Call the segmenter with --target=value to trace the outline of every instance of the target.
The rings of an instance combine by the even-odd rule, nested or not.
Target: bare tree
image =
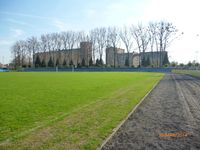
[[[96,30],[98,29],[94,29],[92,30],[91,30],[89,34],[90,40],[92,44],[92,60],[95,61],[95,57],[96,51],[97,47],[96,49],[97,45],[97,31]]]
[[[126,50],[128,54],[128,58],[125,59],[128,59],[128,63],[130,60],[129,59],[130,55],[129,57],[130,53],[130,51],[133,45],[132,36],[130,30],[131,29],[126,26],[125,26],[120,30],[120,34],[119,35],[126,48]],[[130,65],[130,64],[131,63],[127,64]]]
[[[43,59],[45,62],[46,64],[48,62],[47,57],[47,50],[49,50],[49,54],[50,56],[49,44],[50,40],[49,42],[48,36],[44,35],[41,35],[39,45],[41,53],[42,51],[44,55],[43,56],[44,58]],[[47,66],[47,64],[44,65]],[[34,59],[35,61],[35,58]]]
[[[29,58],[29,62],[32,54],[33,58],[32,59],[33,67],[35,67],[35,55],[39,50],[39,43],[37,39],[37,38],[32,36],[32,37],[27,40],[28,46]],[[44,52],[46,50],[46,46],[43,46],[47,43],[44,41],[43,40],[45,39],[42,39],[43,49]],[[41,38],[43,37],[42,35]],[[44,42],[46,43],[43,43]]]
[[[128,59],[130,58],[129,55],[130,51],[133,46],[133,38],[136,42],[139,53],[139,66],[142,66],[141,62],[144,58],[148,47],[150,42],[151,56],[151,63],[155,60],[153,53],[155,48],[157,52],[157,66],[162,66],[164,58],[163,53],[168,47],[175,38],[174,37],[177,31],[175,26],[168,22],[161,21],[159,22],[149,23],[148,27],[141,24],[139,24],[136,26],[132,26],[129,28],[125,26],[120,30],[116,27],[100,28],[96,28],[90,31],[89,35],[86,35],[83,31],[77,32],[72,31],[68,31],[60,33],[53,33],[49,34],[41,35],[39,42],[36,37],[31,37],[25,41],[21,40],[16,42],[12,47],[11,51],[13,55],[16,67],[19,66],[31,65],[31,59],[33,59],[32,63],[35,68],[35,57],[39,50],[43,53],[44,60],[46,61],[46,55],[52,57],[55,66],[55,55],[57,55],[56,59],[61,60],[61,49],[63,48],[66,50],[65,55],[65,59],[68,58],[68,62],[72,61],[77,61],[77,63],[80,63],[80,55],[78,52],[76,57],[71,56],[74,54],[72,50],[76,47],[78,48],[80,46],[80,42],[85,41],[89,41],[93,43],[91,53],[86,51],[84,54],[84,59],[86,56],[86,63],[88,66],[90,57],[91,57],[95,60],[96,53],[101,60],[103,60],[104,52],[106,47],[113,47],[113,56],[114,66],[115,68],[118,62],[117,47],[122,41],[124,45],[128,54]],[[78,60],[73,60],[75,58]]]
[[[153,49],[156,48],[157,54],[157,67],[161,67],[163,66],[164,54],[163,52],[166,51],[167,47],[176,39],[175,34],[176,36],[177,31],[176,27],[172,25],[173,24],[168,22],[162,21],[158,22],[153,22],[149,23],[149,27],[148,25],[150,35],[151,47],[151,51],[153,54]],[[152,60],[154,59],[152,53]]]
[[[51,58],[52,53],[51,55],[52,52],[51,47],[51,35],[49,34],[45,34],[41,36],[41,46],[42,50],[45,54],[44,55],[45,58],[44,59],[46,60],[47,53],[46,53],[48,50],[48,54]]]
[[[57,58],[56,63],[59,63],[55,65],[61,66],[59,65],[61,65],[61,47],[62,45],[61,34],[57,33],[54,34],[55,38],[54,36],[55,43],[56,57]]]
[[[140,25],[139,23],[138,28],[140,34],[139,38],[140,37],[142,52],[142,57],[141,58],[143,63],[141,64],[142,66],[146,64],[143,64],[146,58],[145,57],[145,53],[146,51],[150,40],[147,28],[145,27],[141,24]]]
[[[119,43],[119,38],[120,40],[119,35],[118,28],[114,27],[108,27],[107,42],[107,46],[109,46],[113,47],[114,55],[114,69],[116,66],[116,62],[117,50],[117,46]]]
[[[159,48],[160,54],[159,52],[160,56],[159,61],[160,61],[159,66],[162,67],[163,63],[163,57],[164,59],[163,53],[170,44],[174,38],[174,37],[177,32],[177,30],[175,26],[172,25],[174,24],[167,22],[162,21],[158,23],[157,24],[157,35],[156,33],[157,37],[158,43],[157,42]]]
[[[131,31],[133,37],[136,41],[138,47],[139,53],[139,66],[140,66],[144,65],[141,63],[141,59],[142,60],[146,59],[144,57],[145,52],[147,49],[150,39],[147,31],[148,31],[146,27],[145,27],[141,24],[139,24],[135,27],[136,26],[132,26]]]
[[[137,27],[133,25],[132,25],[131,29],[131,33],[136,42],[138,48],[139,54],[139,67],[141,67],[141,55],[140,57],[141,51],[141,44],[140,37],[140,33]]]
[[[16,42],[15,43],[12,47],[11,50],[11,52],[14,58],[13,62],[14,64],[15,69],[17,69],[17,67],[21,66],[21,56],[20,45],[18,41]]]
[[[72,53],[72,49],[75,47],[76,43],[78,48],[79,46],[78,40],[79,36],[78,38],[78,33],[77,33],[73,31],[65,31],[67,32],[62,32],[62,37],[64,48],[64,49],[69,51],[69,53],[67,52],[64,54],[68,54],[64,57],[66,58],[70,61],[72,61],[73,58]]]
[[[102,27],[103,28],[98,28],[97,31],[97,37],[98,51],[100,59],[101,60],[103,60],[103,57],[102,59],[104,52],[105,47],[106,49],[107,32],[106,28]]]
[[[23,40],[20,40],[19,42],[21,54],[21,66],[24,67],[26,66],[27,62],[26,63],[27,53],[27,49],[28,51],[27,46],[27,42]]]
[[[77,31],[75,35],[77,36],[75,36],[76,38],[75,37],[76,41],[77,47],[80,47],[80,43],[84,41],[90,41],[88,34],[87,36],[84,31],[79,31],[78,33]],[[87,51],[86,54],[85,54],[87,58],[85,61],[85,62],[88,67],[89,63],[89,57],[88,59],[89,54]],[[78,59],[79,61],[81,57],[79,53],[78,52],[77,61],[78,63]]]
[[[27,42],[22,40],[20,40],[16,42],[12,47],[11,51],[14,56],[14,61],[16,69],[18,67],[26,67],[28,63],[27,61],[28,59],[27,60],[28,56],[27,58],[28,54],[28,49]]]
[[[50,47],[52,52],[51,56],[52,54],[53,63],[55,67],[56,60],[55,59],[55,55],[58,50],[57,47],[57,42],[58,44],[57,37],[57,33],[51,33],[50,36]]]
[[[150,22],[148,27],[150,42],[151,56],[151,61],[152,59],[151,63],[153,66],[154,55],[153,54],[155,46],[156,47],[157,55],[158,53],[158,43],[157,45],[158,42],[156,37],[157,35],[157,31],[156,30],[157,24],[152,22]],[[158,58],[157,60],[157,67],[158,65]]]
[[[85,41],[89,41],[89,37],[86,35],[84,31],[78,31],[80,32],[76,32],[75,35],[75,42],[77,47],[81,46],[80,45],[80,42]]]

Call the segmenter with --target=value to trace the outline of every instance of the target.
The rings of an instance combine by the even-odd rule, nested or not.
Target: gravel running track
[[[200,80],[187,75],[173,74],[167,74],[144,100],[140,105],[135,111],[125,122],[119,129],[107,142],[101,149],[104,150],[136,150],[145,149],[152,150],[156,149],[173,150],[200,150]]]

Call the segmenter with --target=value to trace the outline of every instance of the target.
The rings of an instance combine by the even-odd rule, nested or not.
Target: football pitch
[[[84,72],[80,73],[35,72],[31,73],[21,72],[6,72],[4,73],[0,73],[0,149],[86,149],[96,149],[108,135],[112,133],[112,130],[116,127],[155,84],[158,81],[165,75],[161,73],[144,73],[112,72],[96,73],[98,72],[88,73]]]

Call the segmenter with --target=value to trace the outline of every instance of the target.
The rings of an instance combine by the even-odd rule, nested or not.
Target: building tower
[[[92,57],[92,42],[81,42],[80,45],[80,57],[82,62],[83,58],[85,61],[85,63],[88,67],[89,65],[89,61]]]

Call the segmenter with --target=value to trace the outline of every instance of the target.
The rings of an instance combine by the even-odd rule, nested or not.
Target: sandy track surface
[[[112,137],[102,148],[102,150],[106,150],[110,149],[117,150],[117,149],[128,150],[149,149],[147,150],[155,149],[174,150],[172,149],[189,150],[200,150],[200,80],[197,79],[190,76],[174,74],[167,74],[158,84],[155,88],[146,98],[131,116],[126,121]]]

